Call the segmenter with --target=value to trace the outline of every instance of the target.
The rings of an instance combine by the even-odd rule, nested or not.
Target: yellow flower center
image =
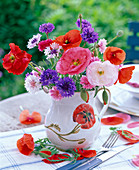
[[[100,75],[103,75],[104,73],[104,71],[98,71],[99,76]]]
[[[114,53],[111,55],[114,57],[117,55]]]
[[[70,42],[67,40],[65,40],[65,44],[68,44]]]
[[[13,63],[15,59],[15,56],[13,55],[10,56],[11,63]]]
[[[81,64],[81,63],[79,59],[75,60],[77,61],[73,60],[72,62],[72,66],[73,65],[77,66]]]

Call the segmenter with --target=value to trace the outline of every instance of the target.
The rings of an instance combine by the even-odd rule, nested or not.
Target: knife
[[[92,161],[92,158],[88,159],[84,159],[79,161],[79,164],[77,160],[77,163],[75,167],[75,164],[68,164],[64,166],[57,169],[58,170],[88,170],[93,168],[99,165],[105,161],[109,159],[119,153],[127,149],[132,147],[134,145],[124,145],[122,146],[116,147],[105,153],[104,153],[101,155],[97,157],[95,157]]]

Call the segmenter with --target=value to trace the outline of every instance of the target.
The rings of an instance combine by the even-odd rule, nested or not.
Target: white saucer
[[[133,95],[127,91],[122,89],[115,85],[112,86],[108,88],[111,92],[111,101],[109,107],[111,108],[119,111],[122,112],[132,115],[137,116],[139,116],[139,100],[133,97]],[[103,103],[102,98],[102,91],[100,91],[97,96],[98,96],[99,101]]]

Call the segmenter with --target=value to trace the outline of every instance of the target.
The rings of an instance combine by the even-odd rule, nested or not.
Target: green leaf
[[[102,94],[102,98],[103,98],[104,105],[107,104],[108,100],[108,95],[105,89],[104,90]]]
[[[51,155],[48,155],[44,153],[39,152],[39,155],[43,158],[47,158]]]
[[[111,127],[108,129],[112,130],[116,130],[118,128],[116,127]]]

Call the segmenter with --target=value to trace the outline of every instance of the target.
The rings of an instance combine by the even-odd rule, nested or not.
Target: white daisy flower
[[[39,42],[42,35],[38,33],[37,35],[32,35],[34,36],[30,39],[29,39],[28,43],[27,48],[31,49],[35,47],[35,45],[36,47]]]
[[[31,93],[35,93],[41,89],[41,84],[39,80],[39,77],[38,77],[34,75],[31,75],[27,76],[25,80],[25,84],[24,84],[27,91]]]
[[[50,53],[51,52],[50,47],[46,47],[45,51],[44,49],[44,53],[47,57]]]

